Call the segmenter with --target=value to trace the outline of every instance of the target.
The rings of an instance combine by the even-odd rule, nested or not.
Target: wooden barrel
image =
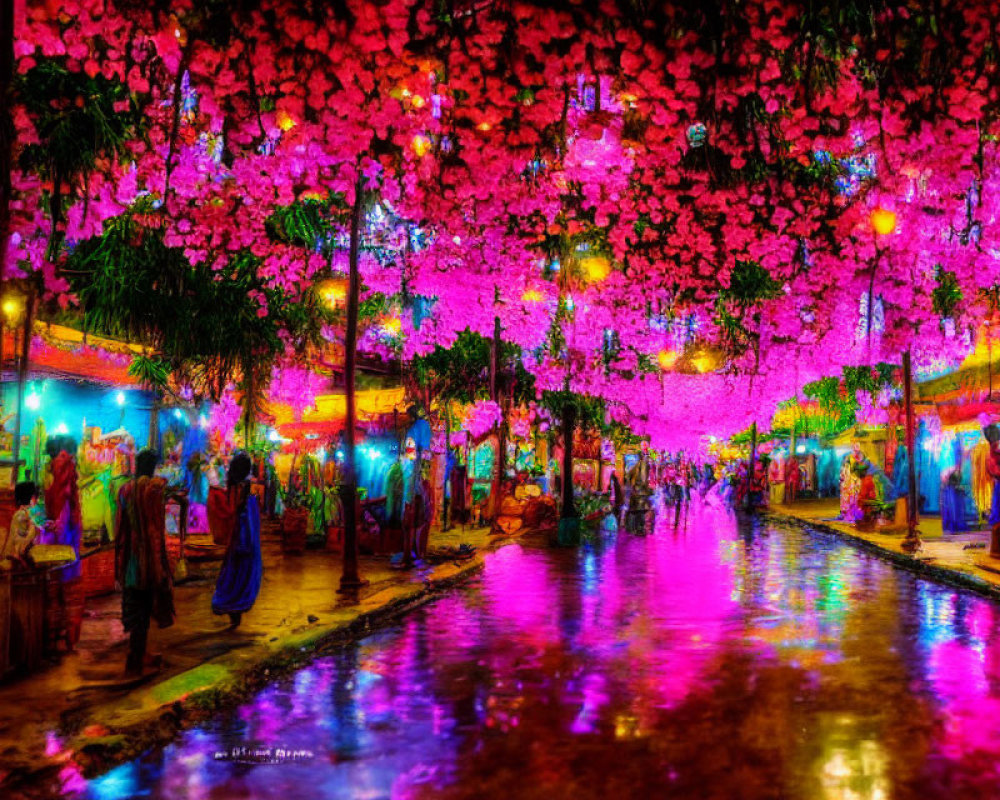
[[[13,670],[19,672],[31,672],[39,667],[42,660],[44,644],[45,598],[46,572],[37,570],[12,573],[11,580],[10,649],[10,665]]]

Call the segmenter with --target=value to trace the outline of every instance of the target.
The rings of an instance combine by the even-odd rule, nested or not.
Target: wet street
[[[65,793],[84,798],[543,798],[782,798],[863,800],[996,797],[1000,788],[1000,607],[974,595],[925,581],[853,548],[832,536],[706,510],[692,513],[679,527],[663,518],[647,538],[611,533],[579,549],[551,549],[541,537],[499,549],[476,580],[409,614],[402,622],[316,662],[205,726],[186,731],[174,744],[89,782],[64,771]],[[298,751],[299,763],[253,765],[217,758],[241,747]]]

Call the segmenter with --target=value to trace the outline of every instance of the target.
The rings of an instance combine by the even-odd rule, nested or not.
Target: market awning
[[[139,384],[128,372],[133,356],[145,352],[143,347],[100,337],[85,335],[81,331],[64,326],[35,321],[32,327],[32,339],[29,355],[28,378],[50,377],[88,381],[95,383],[132,386]],[[13,333],[6,331],[3,340],[3,349],[5,360],[9,360],[15,345]]]
[[[965,358],[958,370],[915,384],[914,401],[944,403],[977,399],[972,396],[993,390],[1000,390],[1000,342],[992,342],[993,336],[982,327],[976,338],[976,346],[973,352]]]
[[[296,420],[291,406],[283,404],[272,404],[270,410],[276,428],[281,436],[291,439],[305,438],[309,436],[326,437],[338,434],[342,428],[346,413],[346,395],[337,394],[318,395],[315,400],[315,408],[302,414],[301,420]],[[397,412],[404,413],[407,406],[404,387],[400,386],[391,388],[366,390],[356,393],[357,418],[362,421]]]

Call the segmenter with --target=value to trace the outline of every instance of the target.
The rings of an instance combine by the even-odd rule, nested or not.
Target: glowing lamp
[[[294,118],[286,111],[282,109],[279,109],[276,114],[276,121],[279,128],[283,131],[287,132],[296,125]]]
[[[381,323],[383,333],[390,336],[397,336],[401,331],[402,324],[400,318],[396,317],[384,317]]]
[[[31,392],[25,399],[25,406],[30,410],[34,411],[39,409],[41,404],[40,397],[35,392]]]
[[[116,396],[116,402],[119,407],[124,406],[126,402],[126,397],[123,391],[119,391]]]
[[[0,303],[0,309],[2,309],[5,320],[8,325],[15,326],[19,324],[24,311],[24,300],[19,294],[7,294]]]
[[[411,147],[416,156],[421,157],[425,156],[431,149],[431,142],[428,137],[421,135],[415,135],[411,143]]]
[[[581,267],[589,282],[600,282],[607,278],[610,273],[611,267],[610,261],[606,257],[600,256],[591,256],[581,260]]]
[[[526,290],[522,295],[522,301],[529,303],[536,303],[540,302],[544,299],[542,293],[536,289],[531,288]]]
[[[703,352],[695,356],[692,362],[695,368],[698,372],[703,373],[709,372],[715,368],[716,364],[714,357],[710,354]]]
[[[327,307],[332,309],[343,303],[347,295],[348,286],[346,279],[328,279],[317,285],[317,292],[321,300]]]
[[[895,212],[881,208],[877,208],[871,212],[871,220],[872,226],[876,234],[883,235],[888,235],[895,232],[897,221],[897,216]]]
[[[482,132],[488,132],[492,127],[489,122],[484,121],[477,125],[477,129]]]
[[[659,365],[662,370],[669,370],[675,365],[679,358],[679,354],[674,351],[670,350],[663,350],[659,352],[657,359]]]

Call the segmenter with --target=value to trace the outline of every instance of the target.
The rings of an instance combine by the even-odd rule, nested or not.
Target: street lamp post
[[[917,527],[917,502],[915,436],[915,424],[912,391],[911,353],[909,347],[903,354],[902,363],[904,390],[906,447],[908,455],[907,532],[901,545],[904,551],[914,553],[920,549],[922,544]],[[876,244],[876,266],[879,258],[878,237],[889,236],[897,231],[897,215],[893,211],[878,207],[872,211],[870,218]],[[873,267],[868,299],[868,325],[869,347],[870,343],[874,302],[874,267]]]
[[[15,422],[12,445],[12,456],[11,487],[15,486],[19,478],[20,466],[20,444],[23,425],[24,398],[28,367],[34,306],[34,292],[29,290],[26,296],[11,288],[8,282],[8,290],[2,300],[3,317],[14,333],[14,356],[16,363],[16,379]],[[16,352],[19,344],[21,352]]]
[[[356,419],[355,376],[359,299],[359,272],[358,268],[362,203],[362,185],[360,177],[356,183],[350,233],[349,274],[346,309],[345,354],[345,382],[344,477],[341,487],[341,497],[344,510],[344,537],[342,573],[338,593],[352,595],[368,583],[359,576],[359,561],[357,527],[357,484],[355,434]]]

